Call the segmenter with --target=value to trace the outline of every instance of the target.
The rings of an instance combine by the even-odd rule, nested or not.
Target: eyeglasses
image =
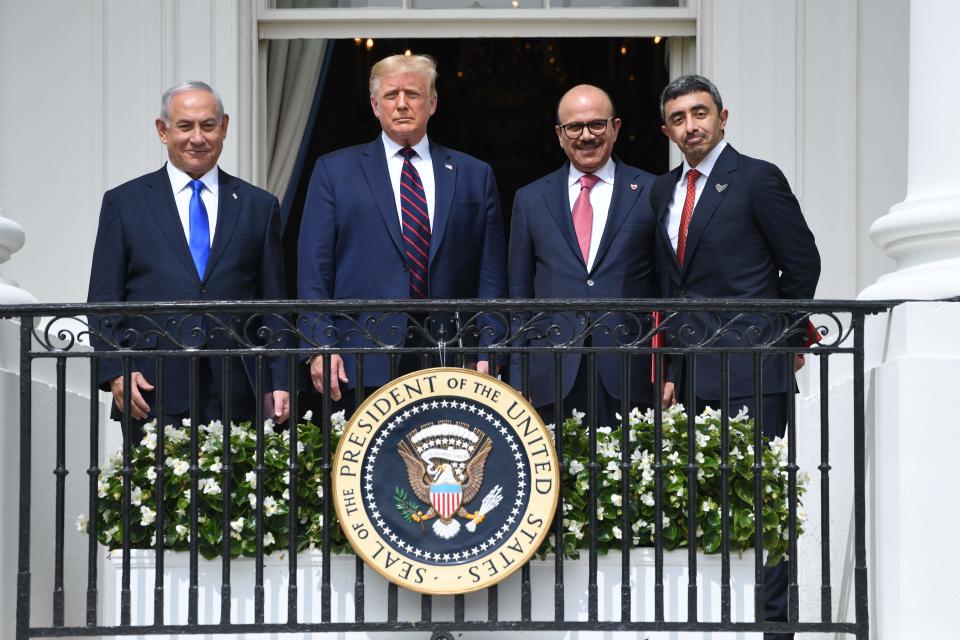
[[[603,119],[594,120],[587,122],[573,122],[557,125],[564,133],[567,138],[574,139],[578,139],[582,134],[585,128],[589,130],[594,136],[600,136],[604,134],[610,121],[615,117],[613,116]]]

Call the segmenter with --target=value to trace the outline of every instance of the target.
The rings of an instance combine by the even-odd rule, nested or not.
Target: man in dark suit
[[[611,157],[621,124],[608,93],[594,86],[582,85],[570,89],[558,103],[556,134],[568,161],[555,171],[517,191],[513,207],[509,252],[509,289],[512,298],[649,298],[658,295],[654,267],[655,219],[648,199],[654,176]],[[525,320],[533,331],[525,342],[532,347],[567,341],[591,324],[586,343],[599,348],[628,343],[650,328],[646,319],[616,314],[604,315],[601,310],[591,313],[561,313]],[[630,358],[630,393],[622,388],[621,358],[617,355],[598,356],[597,425],[612,425],[625,394],[631,406],[651,403],[650,356]],[[532,355],[529,362],[529,393],[532,403],[549,423],[554,420],[556,374],[553,355]],[[561,387],[564,413],[588,409],[588,374],[586,360],[579,352],[563,356]],[[514,357],[510,381],[521,389],[521,357]]]
[[[161,141],[167,148],[168,161],[164,167],[107,191],[103,198],[88,291],[88,302],[127,302],[283,299],[284,291],[278,202],[274,196],[220,170],[217,164],[230,121],[216,92],[203,82],[188,82],[169,89],[162,97],[160,117],[154,122]],[[256,343],[259,324],[248,326],[248,317],[222,315],[215,317],[166,313],[123,318],[91,317],[94,345],[100,351],[120,347],[144,350],[191,348],[234,348],[240,346],[230,333],[235,332]],[[221,358],[199,358],[197,399],[200,419],[205,422],[223,416],[225,400],[222,389],[228,389],[231,419],[253,419],[256,378],[253,359],[232,363],[229,380],[223,381]],[[154,416],[158,399],[156,358],[148,355],[131,359],[130,415],[138,422]],[[190,416],[189,360],[185,357],[166,357],[162,393],[164,420]],[[282,357],[270,361],[263,381],[265,414],[280,423],[289,414],[286,368]],[[121,419],[124,402],[124,381],[121,359],[105,357],[100,360],[100,383],[114,395],[114,419]]]
[[[683,298],[716,298],[811,299],[814,295],[820,272],[820,256],[797,201],[781,171],[771,163],[741,155],[723,139],[728,113],[714,84],[701,76],[684,76],[671,82],[661,95],[662,131],[678,146],[684,157],[683,164],[654,182],[651,200],[658,217],[658,261],[664,295]],[[760,370],[755,373],[751,354],[730,356],[729,411],[747,405],[751,416],[760,420],[766,439],[784,435],[786,421],[787,394],[795,393],[793,367],[785,356],[764,356]],[[773,317],[751,314],[737,320],[725,315],[692,314],[678,318],[685,331],[668,331],[678,342],[698,342],[726,321],[728,330],[712,346],[733,347],[776,341],[779,334],[788,333],[786,345],[802,347],[806,326],[801,316],[782,314]],[[675,373],[681,400],[694,396],[698,411],[707,405],[719,408],[722,395],[719,356],[698,356],[695,362],[695,389],[685,388],[682,367]],[[787,563],[767,568],[765,620],[787,620]],[[755,375],[761,377],[762,397],[754,397]],[[788,634],[764,634],[768,637],[793,637]]]
[[[427,123],[437,108],[436,65],[431,57],[396,55],[375,63],[370,74],[370,103],[383,131],[373,142],[336,151],[318,159],[309,183],[299,238],[298,273],[299,297],[304,300],[504,298],[506,291],[504,232],[495,181],[490,166],[468,155],[433,143],[427,136]],[[418,331],[408,337],[408,319],[400,314],[380,315],[360,313],[350,319],[303,314],[300,329],[308,338],[307,345],[362,347],[374,344],[363,331],[374,333],[378,343],[397,345],[428,345],[432,340]],[[330,356],[330,399],[340,400],[343,385],[352,390],[357,385],[356,358],[351,354]],[[386,383],[391,373],[387,356],[377,355],[364,358],[363,386],[376,387]],[[317,355],[310,359],[310,375],[315,390],[324,393],[324,357]],[[436,317],[422,322],[430,332],[443,323],[448,341],[457,332],[457,323]],[[423,360],[415,358],[401,362],[401,372],[415,369]],[[488,372],[489,362],[481,358],[475,365],[480,372]],[[492,334],[483,330],[480,344]],[[492,329],[496,323],[489,322],[480,328]]]

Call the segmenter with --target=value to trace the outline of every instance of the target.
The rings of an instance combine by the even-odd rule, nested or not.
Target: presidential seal
[[[333,464],[333,500],[342,529],[358,556],[387,579],[411,590],[429,594],[461,594],[494,585],[522,566],[535,552],[549,532],[559,496],[559,470],[552,436],[531,406],[508,385],[492,377],[461,368],[433,368],[403,376],[382,387],[357,409],[341,436]]]

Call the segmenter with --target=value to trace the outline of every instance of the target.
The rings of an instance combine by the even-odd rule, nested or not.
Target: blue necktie
[[[410,272],[410,283],[409,290],[411,298],[428,298],[428,268],[431,234],[425,190],[418,172],[411,162],[411,157],[416,153],[412,148],[405,147],[401,150],[404,160],[400,181],[400,192],[402,227],[402,234],[405,246],[406,259]]]
[[[189,184],[193,191],[189,205],[190,245],[190,250],[200,278],[203,279],[210,250],[210,233],[209,222],[206,209],[201,197],[204,185],[200,180],[191,180]]]

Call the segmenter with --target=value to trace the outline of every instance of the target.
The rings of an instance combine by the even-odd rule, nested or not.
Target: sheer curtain
[[[311,40],[292,40],[274,40],[269,43],[267,76],[266,143],[268,163],[266,188],[282,200],[286,193],[308,123],[323,65],[328,40],[319,39]],[[336,0],[275,0],[276,8],[336,7]]]

